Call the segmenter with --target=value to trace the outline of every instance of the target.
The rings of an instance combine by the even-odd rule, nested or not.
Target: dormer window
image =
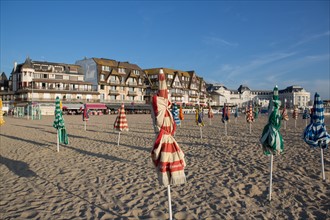
[[[139,70],[133,70],[133,74],[135,75],[139,75]]]
[[[103,81],[104,81],[105,77],[105,75],[103,74],[100,75],[100,80]]]
[[[125,69],[123,68],[118,68],[118,73],[125,73]]]
[[[110,67],[108,66],[102,66],[102,71],[110,71]]]

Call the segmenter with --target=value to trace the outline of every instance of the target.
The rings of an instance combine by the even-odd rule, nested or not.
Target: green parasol
[[[284,146],[282,136],[279,131],[281,126],[281,118],[282,118],[279,111],[279,107],[281,103],[278,97],[278,90],[277,85],[274,89],[273,100],[270,101],[270,106],[269,111],[271,112],[269,116],[268,123],[264,128],[260,142],[262,143],[263,149],[265,155],[270,155],[270,177],[269,196],[269,200],[271,200],[272,185],[272,181],[273,159],[273,154],[279,154],[283,152],[284,148]]]
[[[69,142],[68,137],[65,126],[61,108],[60,107],[60,101],[59,97],[56,97],[55,106],[55,119],[53,125],[54,128],[57,129],[57,151],[59,151],[59,143],[67,145]]]

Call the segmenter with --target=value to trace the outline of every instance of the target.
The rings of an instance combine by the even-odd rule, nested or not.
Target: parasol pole
[[[200,136],[202,140],[202,127],[200,125]]]
[[[227,136],[227,121],[225,121],[225,136]]]
[[[323,150],[322,146],[321,148],[320,146],[321,150],[321,157],[322,171],[322,178],[325,182],[325,178],[324,165]]]
[[[237,124],[237,117],[235,117],[235,124]]]
[[[171,196],[170,185],[168,185],[167,188],[168,196],[169,210],[169,219],[172,220],[172,213],[171,200]]]
[[[273,155],[271,152],[270,163],[270,179],[269,194],[269,201],[271,201],[272,186],[272,178],[273,164]]]
[[[57,152],[59,152],[59,132],[57,128]]]
[[[305,122],[305,127],[307,127],[307,120],[309,119],[306,119]]]
[[[250,121],[249,126],[249,131],[251,135],[252,126],[252,123]]]
[[[119,131],[118,140],[117,146],[119,146],[120,138],[121,131],[120,133]]]
[[[286,130],[286,121],[284,121],[284,130]]]
[[[295,118],[295,129],[296,127],[296,122],[297,120]]]
[[[86,132],[86,119],[84,122],[84,129]]]

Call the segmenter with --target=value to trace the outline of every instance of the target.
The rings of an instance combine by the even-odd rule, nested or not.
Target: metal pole
[[[170,185],[168,185],[167,188],[168,196],[169,210],[169,219],[172,220],[172,213],[171,200],[171,196]]]
[[[273,164],[273,154],[271,154],[270,161],[270,179],[269,194],[269,201],[271,201],[272,186],[272,178]]]

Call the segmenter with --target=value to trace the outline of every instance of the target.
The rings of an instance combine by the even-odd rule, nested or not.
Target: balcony
[[[135,82],[128,82],[128,85],[131,86],[137,86],[137,83]]]
[[[128,91],[128,96],[137,96],[137,92],[135,91]]]
[[[119,95],[119,91],[117,90],[110,90],[109,93],[109,95]]]
[[[112,85],[120,85],[121,84],[119,80],[110,80],[109,84]]]
[[[183,97],[183,93],[181,92],[172,92],[171,95],[173,97]]]
[[[198,94],[189,94],[189,97],[194,98],[198,98]]]

